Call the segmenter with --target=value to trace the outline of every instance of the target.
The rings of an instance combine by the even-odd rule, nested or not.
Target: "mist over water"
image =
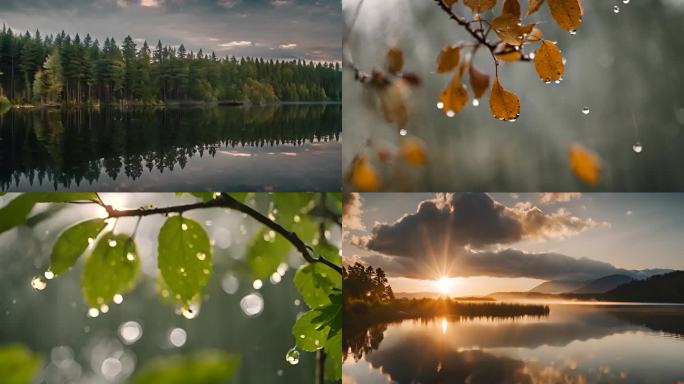
[[[528,20],[538,22],[546,39],[557,41],[567,62],[563,81],[546,85],[539,78],[532,63],[503,63],[499,70],[501,83],[521,98],[521,115],[515,123],[497,121],[490,114],[488,100],[481,100],[478,107],[469,105],[451,119],[436,107],[439,95],[451,76],[435,74],[436,58],[444,46],[471,41],[462,28],[451,22],[433,1],[396,0],[385,2],[365,1],[349,41],[349,50],[356,66],[367,72],[383,65],[388,47],[396,46],[404,50],[405,69],[422,75],[425,84],[411,95],[411,117],[407,130],[426,141],[430,160],[424,171],[408,169],[401,171],[401,180],[392,182],[391,188],[402,190],[495,190],[499,191],[582,190],[587,188],[570,173],[567,156],[568,145],[578,143],[596,153],[602,159],[603,171],[597,190],[624,191],[672,191],[684,189],[684,173],[680,170],[684,146],[684,81],[680,74],[684,51],[681,23],[684,7],[680,1],[665,0],[619,3],[620,13],[613,13],[614,2],[584,2],[584,21],[574,36],[563,31],[554,23],[545,6]],[[346,70],[344,78],[344,115],[345,145],[343,156],[345,169],[369,137],[376,142],[396,141],[397,129],[385,122],[371,92],[366,90]],[[494,66],[486,51],[480,50],[474,60],[478,68],[493,75]],[[346,18],[350,20],[357,1],[345,1]],[[456,9],[461,10],[464,6],[457,2]]]

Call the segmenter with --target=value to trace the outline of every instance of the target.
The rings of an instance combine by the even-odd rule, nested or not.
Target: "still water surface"
[[[549,317],[496,318],[484,319],[437,318],[430,320],[409,320],[399,323],[379,325],[365,330],[345,331],[345,345],[344,382],[349,384],[398,383],[555,383],[676,383],[684,381],[684,306],[567,305],[568,304],[551,305]]]
[[[292,191],[339,190],[341,186],[341,106],[320,104],[241,108],[234,107],[145,109],[133,110],[50,110],[12,111],[0,117],[0,191],[51,191],[55,190],[126,191],[224,190],[239,191]]]

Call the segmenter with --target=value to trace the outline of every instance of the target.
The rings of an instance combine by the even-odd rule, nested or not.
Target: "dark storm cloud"
[[[439,276],[463,277],[470,276],[521,277],[549,280],[562,279],[582,280],[596,278],[610,274],[627,272],[610,264],[585,258],[576,258],[552,252],[530,253],[514,249],[494,248],[528,239],[561,238],[571,236],[597,225],[605,225],[590,219],[581,219],[562,209],[547,213],[529,203],[519,203],[510,207],[493,200],[489,195],[481,193],[439,195],[436,199],[422,201],[415,213],[406,215],[392,224],[377,224],[367,238],[352,238],[351,241],[368,250],[381,253],[356,257],[355,259],[364,263],[382,267],[392,276],[432,279]]]
[[[376,225],[366,243],[367,249],[388,254],[406,257],[417,257],[433,248],[449,253],[449,248],[467,246],[475,248],[481,248],[497,244],[506,244],[532,238],[561,238],[575,234],[597,225],[594,220],[577,218],[563,208],[551,213],[546,213],[539,208],[527,203],[519,203],[512,207],[508,207],[493,200],[489,195],[481,193],[466,193],[441,195],[437,199],[423,201],[419,205],[416,213],[407,215],[393,223]]]
[[[20,31],[39,29],[44,34],[57,33],[64,29],[67,33],[84,35],[88,33],[102,41],[106,37],[114,37],[119,43],[126,35],[153,43],[160,39],[166,44],[173,45],[183,44],[190,50],[214,51],[221,56],[254,56],[284,58],[299,58],[315,60],[340,60],[341,5],[339,1],[333,0],[97,0],[5,0],[0,5],[0,21]]]

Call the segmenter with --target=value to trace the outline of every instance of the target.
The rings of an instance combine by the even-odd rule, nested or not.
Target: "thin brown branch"
[[[488,41],[484,35],[478,34],[476,30],[471,27],[469,22],[455,14],[451,8],[445,4],[443,0],[434,0],[447,15],[453,20],[463,27],[481,44],[487,46],[490,50],[494,50],[496,48],[496,44]]]
[[[214,199],[202,202],[175,206],[155,208],[143,208],[124,210],[118,210],[109,205],[103,205],[108,214],[108,218],[133,217],[141,217],[160,214],[164,215],[172,213],[176,213],[181,214],[188,211],[200,209],[217,208],[227,208],[241,212],[249,216],[282,236],[291,243],[304,258],[308,263],[320,263],[326,265],[341,274],[341,268],[323,257],[315,257],[308,246],[302,241],[296,233],[289,231],[277,223],[266,216],[245,204],[237,200],[228,194],[224,193]]]

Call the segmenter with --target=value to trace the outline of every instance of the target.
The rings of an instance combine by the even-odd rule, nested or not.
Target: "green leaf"
[[[340,255],[339,248],[331,244],[326,241],[322,241],[317,245],[313,247],[315,252],[318,256],[322,257],[338,266],[342,266],[342,259]]]
[[[325,345],[326,358],[325,363],[325,378],[328,380],[341,380],[342,376],[342,333],[338,332],[335,336],[331,336],[327,341]]]
[[[229,195],[238,201],[244,203],[249,194],[248,192],[239,192],[241,193],[236,192],[227,193],[229,194]]]
[[[33,354],[27,347],[17,344],[0,347],[0,376],[2,383],[9,384],[25,384],[34,382],[39,367],[42,359],[37,354]]]
[[[224,383],[233,376],[240,362],[239,356],[217,351],[201,351],[191,355],[157,358],[146,365],[133,377],[131,384],[163,383],[168,384],[184,384],[188,383],[199,384],[215,384]]]
[[[213,200],[215,194],[212,192],[194,192],[190,194],[206,202],[207,201]]]
[[[335,289],[341,289],[342,285],[341,275],[336,271],[326,265],[319,263],[315,263],[300,267],[294,278],[294,282],[307,305],[311,308],[315,308],[321,306],[326,305],[331,303],[329,296],[333,293]]]
[[[263,279],[269,276],[277,270],[278,265],[282,262],[286,261],[292,246],[290,242],[279,234],[275,234],[272,238],[268,229],[264,228],[256,234],[247,252],[246,259],[251,271],[255,278]]]
[[[305,242],[311,242],[317,233],[317,224],[307,213],[315,204],[315,194],[311,193],[273,193],[272,198],[274,205],[277,210],[276,221],[278,223],[288,230],[294,232]]]
[[[168,219],[162,227],[159,234],[158,257],[159,268],[164,279],[176,299],[186,304],[192,301],[202,290],[207,284],[210,278],[212,269],[212,251],[208,235],[201,225],[195,221],[181,216],[175,216]]]
[[[316,308],[320,315],[311,322],[317,324],[317,329],[321,329],[324,327],[329,327],[331,335],[338,333],[342,328],[342,296],[341,291],[336,291],[337,293],[329,296],[331,304]]]
[[[43,203],[62,203],[76,201],[97,201],[98,199],[97,193],[93,192],[75,192],[71,193],[55,192],[48,193],[31,193],[35,199],[36,202]]]
[[[296,340],[297,346],[303,350],[312,352],[323,348],[327,340],[330,329],[328,326],[318,327],[319,323],[315,321],[322,314],[318,309],[313,309],[300,316],[293,326],[292,332]]]
[[[90,306],[98,308],[102,305],[109,303],[115,294],[122,294],[133,289],[140,270],[140,262],[135,243],[130,236],[123,234],[116,235],[112,232],[108,232],[101,237],[92,253],[86,259],[82,277],[82,289],[87,302]]]
[[[35,198],[30,194],[22,194],[12,200],[0,209],[0,234],[16,226],[24,224],[28,215],[36,204]]]
[[[89,244],[89,239],[95,239],[100,232],[105,228],[106,224],[105,219],[92,219],[75,225],[69,228],[60,234],[52,250],[50,270],[57,276],[65,272],[72,267],[81,255],[87,248]]]

